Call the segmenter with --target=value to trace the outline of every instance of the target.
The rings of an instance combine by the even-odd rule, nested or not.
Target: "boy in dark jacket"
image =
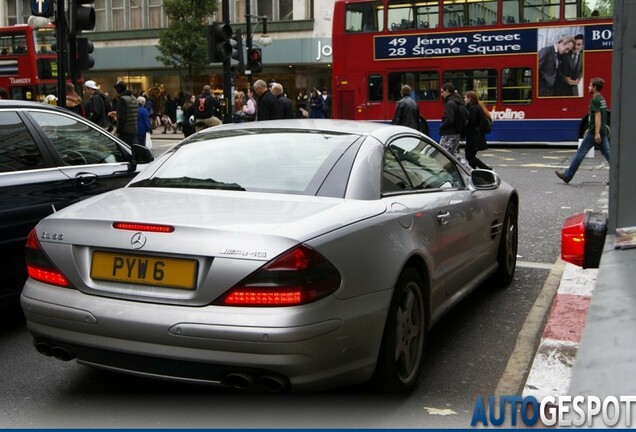
[[[460,110],[460,106],[465,106],[459,95],[457,93],[452,83],[448,82],[443,84],[441,91],[445,108],[442,117],[442,121],[440,127],[440,145],[446,149],[450,153],[454,156],[459,156],[459,151],[460,135],[463,128],[459,124],[465,122],[464,116]]]

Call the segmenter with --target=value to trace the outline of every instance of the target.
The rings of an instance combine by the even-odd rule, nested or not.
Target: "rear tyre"
[[[498,268],[493,278],[495,283],[499,286],[504,287],[510,284],[513,279],[516,267],[518,240],[517,209],[516,205],[511,200],[507,207],[499,247],[497,259],[498,263]]]
[[[421,372],[421,366],[427,331],[427,324],[425,303],[423,298],[424,284],[422,278],[414,268],[407,268],[401,275],[396,285],[395,291],[385,326],[384,333],[376,369],[376,378],[381,389],[390,392],[402,392],[412,390],[416,385]]]

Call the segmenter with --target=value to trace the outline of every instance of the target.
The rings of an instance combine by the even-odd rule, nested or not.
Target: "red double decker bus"
[[[20,100],[26,100],[43,101],[47,94],[57,95],[57,54],[51,49],[56,39],[54,25],[38,28],[33,28],[27,25],[16,25],[8,27],[0,27],[0,86],[8,92],[11,99]]]
[[[451,82],[462,95],[469,90],[476,91],[491,112],[495,123],[489,142],[521,143],[576,144],[585,125],[589,101],[587,86],[591,78],[599,76],[607,82],[603,93],[611,104],[612,0],[336,0],[333,18],[333,117],[337,118],[391,121],[402,85],[409,85],[424,117],[428,120],[431,136],[438,139],[438,128],[443,109],[439,90],[444,82]]]

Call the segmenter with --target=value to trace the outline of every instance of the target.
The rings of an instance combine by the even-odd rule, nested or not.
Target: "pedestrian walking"
[[[327,118],[331,118],[332,114],[332,99],[331,95],[329,95],[328,91],[325,87],[322,91],[323,107],[323,111],[326,119]]]
[[[465,103],[468,109],[469,115],[469,120],[464,132],[466,142],[465,151],[466,159],[471,168],[477,168],[491,170],[492,168],[476,157],[479,150],[487,150],[487,142],[484,130],[484,122],[491,122],[491,116],[483,102],[479,100],[477,93],[473,91],[468,91],[465,95]]]
[[[182,129],[185,139],[196,132],[193,122],[190,121],[191,117],[193,120],[194,118],[196,95],[189,92],[185,94],[185,98],[183,106],[183,114],[184,120],[182,124]]]
[[[87,100],[84,107],[84,110],[86,118],[99,126],[105,128],[105,129],[109,127],[110,123],[108,119],[108,114],[110,107],[106,107],[105,99],[95,81],[89,80],[84,83],[84,90]]]
[[[83,117],[84,117],[84,110],[83,101],[80,95],[75,91],[75,86],[71,83],[66,83],[66,108],[70,110]]]
[[[132,91],[128,90],[125,81],[118,81],[114,87],[118,94],[116,110],[117,125],[115,130],[117,136],[129,145],[137,144],[137,128],[138,106],[136,98],[132,95]]]
[[[459,108],[463,106],[466,110],[464,103],[456,91],[452,83],[447,82],[442,85],[441,93],[444,105],[444,110],[439,130],[440,138],[440,145],[455,157],[459,156],[459,151],[460,135],[464,128],[467,120],[467,115]]]
[[[236,90],[234,93],[233,109],[232,114],[232,119],[234,123],[242,123],[244,114],[243,111],[243,107],[245,104],[245,96],[243,91]]]
[[[221,115],[220,103],[211,93],[211,88],[209,85],[205,85],[202,90],[201,94],[196,99],[195,103],[194,118],[196,131],[200,131],[209,127],[213,127],[222,124]]]
[[[301,90],[297,96],[296,107],[296,118],[306,118],[309,116],[308,103],[308,98],[305,92]]]
[[[137,140],[140,145],[147,146],[146,141],[147,134],[152,134],[152,129],[150,121],[149,113],[144,106],[146,102],[146,98],[140,95],[137,99],[138,109],[137,132]]]
[[[243,112],[242,119],[243,122],[250,122],[256,120],[257,106],[253,89],[249,88],[246,91],[247,95],[247,99],[242,109]]]
[[[311,95],[309,101],[309,118],[325,118],[324,112],[323,110],[324,106],[324,102],[321,96],[316,88],[311,90]]]
[[[282,114],[283,119],[292,119],[292,105],[290,100],[284,92],[283,86],[279,83],[273,83],[271,89],[271,91],[274,96],[276,96],[281,106]]]
[[[411,96],[412,88],[408,85],[403,85],[401,88],[401,92],[402,98],[396,103],[396,107],[392,121],[392,124],[397,125],[401,125],[413,128],[414,129],[419,130],[418,124],[419,120],[419,108],[417,104]]]
[[[572,180],[584,158],[590,149],[596,144],[600,145],[601,152],[609,164],[610,158],[609,135],[609,130],[607,126],[607,106],[606,101],[601,93],[605,83],[602,78],[597,77],[591,79],[588,87],[588,91],[591,96],[588,119],[588,128],[580,145],[568,168],[564,172],[556,170],[554,174],[567,184]]]
[[[281,105],[275,96],[269,90],[265,81],[263,80],[258,80],[253,84],[254,91],[258,97],[257,107],[256,120],[260,121],[265,120],[271,120],[282,119],[282,109]]]

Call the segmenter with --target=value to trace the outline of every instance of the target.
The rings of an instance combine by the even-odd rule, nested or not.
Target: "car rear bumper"
[[[243,308],[245,313],[227,313],[228,308],[219,306],[195,307],[156,304],[106,298],[96,298],[72,289],[57,288],[29,280],[25,286],[21,300],[28,327],[40,352],[67,360],[75,358],[81,363],[123,372],[183,381],[203,382],[239,388],[251,382],[257,387],[259,380],[267,383],[264,388],[277,388],[273,383],[279,383],[282,390],[289,388],[296,391],[313,390],[363,382],[370,378],[374,370],[391,293],[387,290],[354,299],[342,300],[330,297],[306,306],[290,308]]]

